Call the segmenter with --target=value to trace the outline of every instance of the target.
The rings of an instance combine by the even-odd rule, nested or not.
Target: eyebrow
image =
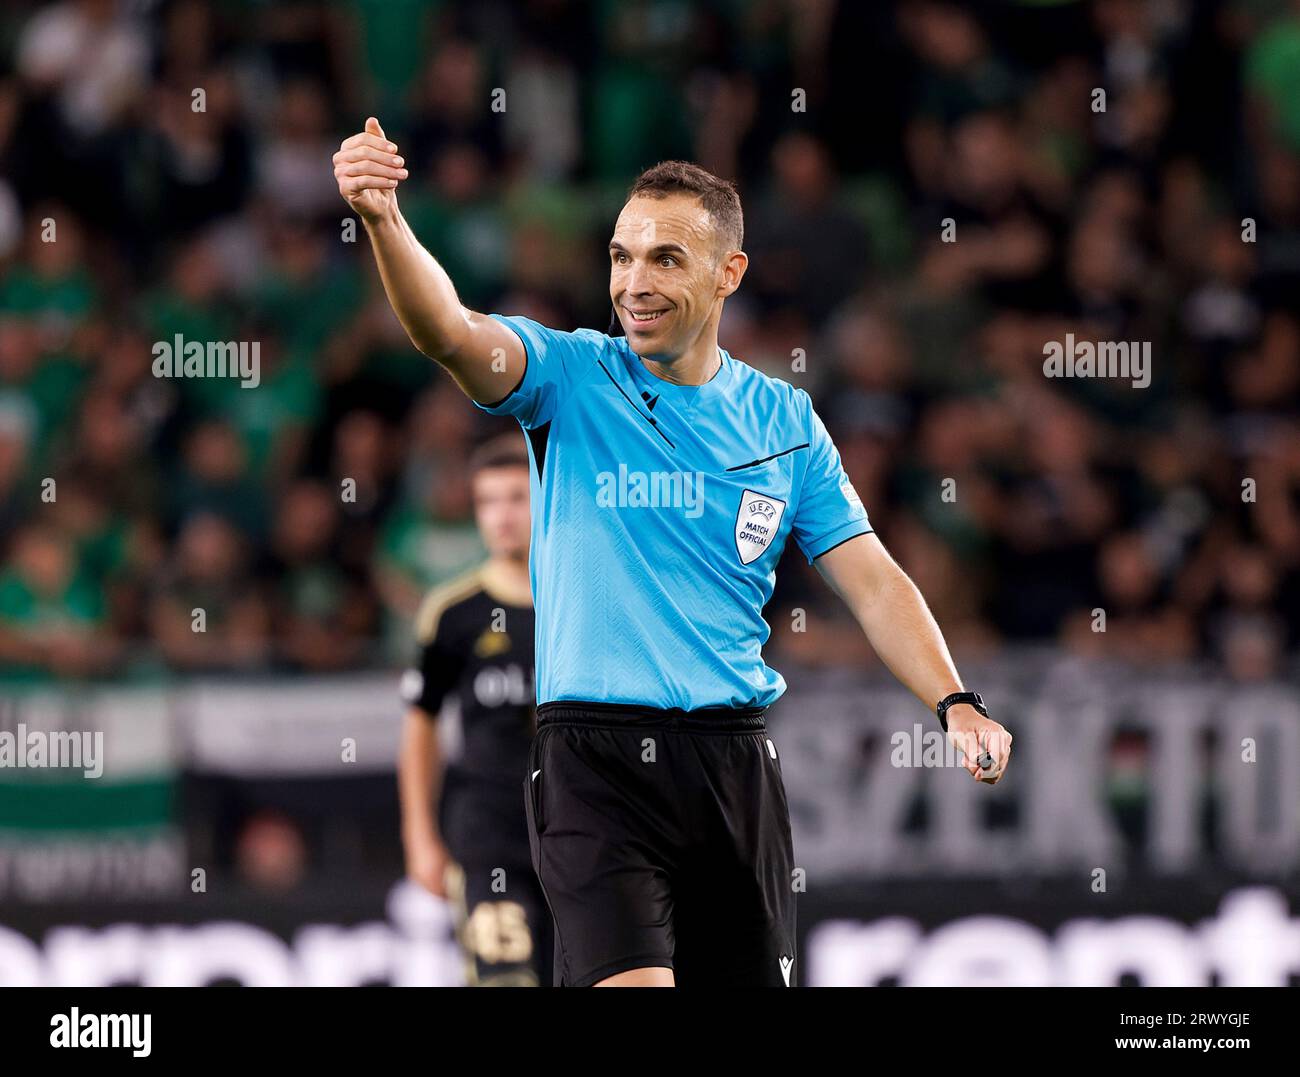
[[[651,249],[650,256],[668,253],[685,255],[688,254],[687,249],[678,244],[674,243],[664,243],[658,245]],[[630,253],[622,244],[615,240],[611,240],[608,248],[612,251],[619,251],[625,253]]]

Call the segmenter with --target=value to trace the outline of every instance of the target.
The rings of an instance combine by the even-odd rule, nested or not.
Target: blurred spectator
[[[281,660],[295,669],[322,671],[353,668],[372,658],[369,645],[376,637],[378,610],[365,572],[342,561],[337,540],[340,518],[338,499],[322,483],[302,481],[286,490],[278,508],[268,551],[259,572],[273,608],[273,634]]]
[[[11,538],[7,562],[0,575],[0,669],[6,679],[22,681],[89,676],[106,672],[112,660],[110,643],[101,633],[106,615],[103,591],[78,562],[74,545],[60,531],[35,523],[24,528]]]
[[[291,892],[301,884],[308,868],[308,852],[306,840],[299,826],[285,814],[268,808],[256,812],[245,822],[235,839],[234,858],[236,871],[242,881],[257,890],[269,893]]]
[[[773,155],[774,191],[751,210],[747,245],[753,260],[746,282],[762,301],[780,307],[793,307],[817,327],[862,284],[865,276],[868,250],[866,233],[859,220],[835,202],[836,185],[825,148],[815,139],[805,134],[789,134],[779,143]]]
[[[187,519],[178,536],[174,553],[157,580],[150,605],[151,630],[170,667],[189,672],[247,671],[263,667],[269,659],[270,610],[249,570],[247,551],[237,531],[219,516],[199,512]]]
[[[61,118],[74,130],[89,135],[99,133],[124,116],[125,111],[146,81],[148,53],[144,28],[119,10],[123,7],[114,0],[66,0],[39,10],[25,27],[17,47],[19,69],[34,91],[56,93]]]

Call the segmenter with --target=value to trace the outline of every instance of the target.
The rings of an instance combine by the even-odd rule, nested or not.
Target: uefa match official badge
[[[747,489],[742,492],[735,528],[736,547],[742,563],[747,565],[755,560],[766,550],[777,533],[786,507],[786,502],[766,494]]]

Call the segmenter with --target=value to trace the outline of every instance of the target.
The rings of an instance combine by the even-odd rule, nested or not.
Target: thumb
[[[365,127],[366,132],[381,138],[387,138],[377,118],[372,116],[367,119]]]

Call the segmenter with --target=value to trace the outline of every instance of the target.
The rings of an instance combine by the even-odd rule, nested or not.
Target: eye
[[[628,260],[625,252],[619,251],[611,252],[611,258],[614,263],[619,265],[623,264]]]
[[[660,264],[665,268],[674,268],[678,263],[674,256],[668,255],[662,255],[659,260]]]

